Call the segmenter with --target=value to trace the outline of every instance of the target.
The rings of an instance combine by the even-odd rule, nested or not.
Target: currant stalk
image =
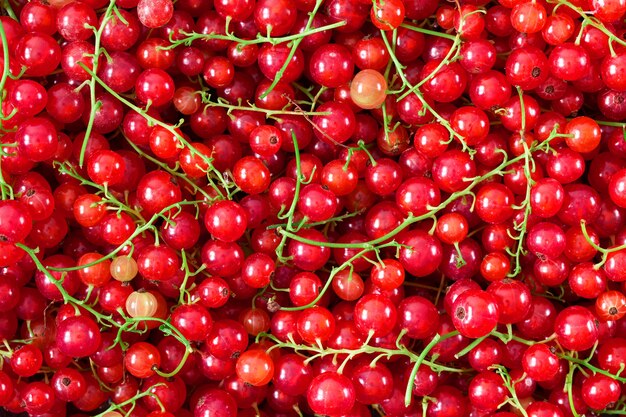
[[[621,245],[611,248],[603,248],[594,242],[589,235],[586,225],[586,221],[581,220],[580,227],[581,225],[581,230],[585,239],[589,245],[602,254],[602,259],[598,263],[594,264],[594,269],[598,270],[606,263],[608,255],[611,253],[626,249],[626,245]]]
[[[104,14],[99,28],[93,28],[95,37],[94,44],[94,53],[92,59],[92,76],[89,82],[90,94],[91,110],[85,133],[85,138],[82,144],[79,159],[79,166],[82,167],[85,161],[85,154],[95,119],[96,112],[101,107],[101,102],[96,100],[96,80],[94,77],[98,70],[99,62],[99,58],[101,53],[101,40],[102,34],[108,22],[112,17],[115,6],[115,0],[109,0],[109,4]],[[81,64],[85,70],[87,67]]]
[[[522,406],[517,395],[516,390],[514,386],[515,381],[513,381],[505,367],[501,365],[494,365],[495,370],[502,378],[505,386],[509,392],[510,397],[507,401],[508,401],[525,417],[529,417],[526,411],[525,407]]]
[[[413,395],[412,394],[414,383],[415,378],[420,367],[422,363],[427,363],[425,359],[429,352],[440,342],[448,338],[458,335],[458,331],[454,331],[443,335],[436,334],[433,338],[424,348],[420,354],[416,359],[409,377],[405,394],[404,400],[405,406],[409,406],[411,404]]]
[[[156,395],[152,391],[153,389],[165,385],[162,383],[158,383],[150,387],[148,390],[139,392],[131,398],[125,401],[118,404],[113,404],[106,410],[96,415],[95,417],[101,417],[106,415],[107,413],[118,410],[122,412],[126,412],[124,409],[125,407],[131,405],[133,409],[137,401],[144,397],[149,396],[154,398],[155,400],[160,401]]]
[[[394,241],[377,246],[362,244],[362,250],[357,253],[348,260],[339,266],[333,267],[328,278],[319,292],[316,298],[307,305],[294,307],[283,307],[282,310],[289,311],[296,311],[308,309],[317,304],[323,297],[330,287],[335,276],[341,271],[347,268],[352,268],[352,263],[356,260],[361,258],[369,252],[373,251],[378,252],[380,249],[388,247],[394,247],[399,248],[401,245]],[[317,242],[319,246],[321,242]],[[322,244],[324,246],[328,245]]]
[[[296,53],[298,47],[304,38],[304,36],[301,36],[292,41],[291,49],[287,56],[283,65],[277,73],[269,87],[261,94],[260,98],[266,98],[276,86],[282,77],[295,53]],[[313,9],[309,14],[309,18],[305,27],[302,33],[306,33],[307,31],[311,32],[311,27],[314,18],[322,4],[324,0],[317,0]],[[335,24],[341,23],[340,21]]]
[[[65,303],[69,303],[76,307],[81,307],[91,314],[102,324],[107,327],[119,327],[119,324],[114,320],[112,315],[106,315],[99,312],[82,300],[77,299],[73,296],[69,295],[63,286],[61,281],[57,280],[42,263],[37,256],[39,249],[32,249],[21,243],[17,243],[16,246],[22,249],[29,256],[30,256],[39,271],[43,272],[46,276],[57,288],[62,295]],[[74,269],[78,269],[81,267],[77,267]]]
[[[193,205],[197,204],[197,201],[185,201],[179,202],[166,207],[160,212],[155,214],[137,227],[127,240],[112,250],[101,258],[93,262],[73,267],[61,268],[48,267],[49,270],[64,272],[70,271],[74,271],[89,267],[110,259],[114,258],[118,253],[129,245],[132,247],[132,240],[147,231],[155,228],[154,224],[161,218],[165,218],[164,214],[173,209],[179,209],[181,205]]]
[[[440,37],[448,39],[454,41],[457,37],[456,35],[452,35],[444,32],[439,32],[427,29],[420,26],[416,26],[413,24],[403,23],[399,26],[401,27],[432,36]]]
[[[5,11],[6,11],[7,15],[13,19],[14,20],[18,21],[18,18],[15,13],[11,5],[9,0],[2,0],[2,6]]]
[[[472,189],[486,179],[496,175],[500,175],[505,168],[523,159],[525,155],[521,155],[508,160],[505,158],[503,162],[497,167],[483,175],[472,179],[467,179],[468,185],[466,189],[453,193],[444,201],[436,207],[433,207],[429,212],[419,216],[415,216],[409,213],[405,221],[383,236],[364,243],[353,243],[355,244],[346,243],[326,242],[322,243],[304,238],[286,230],[281,229],[277,229],[279,233],[293,239],[310,245],[319,246],[323,246],[331,248],[361,248],[366,245],[373,246],[393,238],[400,232],[413,224],[425,219],[430,218],[435,215],[457,199],[464,196],[472,194]],[[535,150],[535,145],[530,148]]]
[[[0,20],[0,38],[3,51],[3,71],[0,80],[0,125],[5,116],[3,113],[2,107],[5,91],[5,85],[10,71],[9,64],[10,64],[9,57],[9,51],[7,38],[3,23]],[[2,200],[6,200],[8,198],[13,199],[13,188],[4,180],[4,174],[2,171],[0,162],[0,191]]]
[[[305,352],[320,357],[331,355],[350,355],[355,356],[361,354],[383,354],[388,357],[399,356],[406,356],[413,362],[421,361],[418,363],[427,365],[437,372],[445,372],[464,373],[468,370],[445,366],[438,363],[434,360],[427,360],[428,352],[436,345],[442,341],[458,335],[458,331],[453,331],[442,335],[436,335],[433,340],[419,355],[414,352],[402,344],[396,349],[390,349],[379,347],[369,345],[366,340],[361,347],[354,349],[336,349],[327,347],[294,343],[293,341],[284,342],[269,333],[261,333],[257,336],[256,340],[268,339],[275,344],[267,351],[280,348],[290,349],[297,352]],[[312,360],[312,355],[306,358]]]
[[[155,321],[161,323],[160,329],[164,334],[173,336],[185,346],[185,353],[178,366],[171,373],[164,373],[155,368],[155,373],[167,378],[176,375],[182,368],[185,364],[188,357],[193,351],[191,344],[182,334],[179,330],[167,321],[156,317],[132,317],[126,316],[122,310],[117,310],[124,319],[124,323],[120,324],[114,320],[112,315],[105,315],[99,312],[83,301],[79,300],[72,296],[64,289],[60,280],[55,279],[37,257],[37,250],[30,249],[26,245],[18,243],[16,245],[26,252],[33,260],[38,270],[43,272],[47,277],[57,288],[62,295],[65,303],[70,303],[85,310],[95,317],[99,322],[108,327],[115,327],[119,329],[115,341],[121,345],[125,351],[126,346],[121,340],[122,331],[141,333],[145,331],[137,326],[148,321]]]
[[[298,143],[296,135],[292,132],[291,136],[292,138],[294,150],[294,156],[296,167],[296,181],[293,200],[287,212],[283,215],[279,215],[279,218],[283,219],[287,218],[286,230],[294,230],[293,225],[293,220],[296,209],[302,183],[304,179],[302,178],[301,161]],[[283,255],[283,251],[284,247],[287,242],[287,236],[283,235],[281,241],[277,247],[275,252],[279,260],[284,261],[287,259]],[[277,231],[284,230],[280,227],[277,227]]]
[[[445,57],[441,61],[435,69],[423,79],[418,83],[410,88],[401,95],[397,100],[401,100],[410,94],[418,91],[421,86],[427,82],[439,72],[443,67],[451,62],[458,54],[458,50],[461,44],[461,39],[459,34],[457,34],[450,49]]]
[[[515,261],[515,268],[509,273],[508,277],[516,277],[521,272],[520,257],[526,252],[523,245],[524,241],[524,237],[527,232],[528,220],[531,213],[531,204],[530,206],[531,191],[534,181],[532,178],[532,173],[535,169],[531,167],[532,156],[525,142],[523,143],[524,151],[524,171],[527,183],[527,187],[525,197],[520,206],[524,211],[524,216],[522,222],[514,225],[514,229],[519,232],[517,236],[509,235],[518,242],[517,249],[513,252],[507,248],[507,252],[512,255]]]
[[[0,19],[0,39],[3,51],[3,69],[2,74],[0,78],[0,106],[5,98],[4,95],[6,94],[5,85],[9,75],[10,69],[10,61],[8,43],[6,32],[4,28],[4,25]],[[1,106],[0,107],[0,116],[3,121],[5,116]]]
[[[198,186],[186,175],[178,170],[179,164],[178,160],[173,167],[146,153],[138,146],[129,139],[125,138],[130,147],[145,159],[153,163],[158,166],[164,171],[184,182],[188,186],[197,194],[198,193],[202,194],[207,201],[213,201],[215,198],[202,188]],[[214,183],[212,183],[216,188],[213,189],[220,189]]]
[[[572,413],[574,417],[580,417],[575,407],[572,390],[574,373],[577,367],[577,365],[570,362],[568,363],[569,369],[566,378],[565,382],[564,387],[567,392],[569,405]]]
[[[524,172],[527,184],[525,196],[523,202],[519,205],[524,211],[524,216],[522,222],[514,225],[514,229],[518,232],[518,236],[510,236],[518,242],[515,252],[510,251],[507,247],[507,252],[514,257],[515,263],[515,267],[508,276],[515,277],[521,272],[520,257],[525,254],[525,250],[523,246],[524,242],[524,237],[527,232],[528,220],[531,214],[531,207],[530,203],[532,186],[535,184],[532,174],[536,169],[534,160],[531,151],[523,140],[522,143],[524,150],[523,154],[524,158]],[[523,92],[521,88],[517,87],[517,93],[520,101],[521,113],[521,128],[519,133],[523,138],[526,127],[526,110],[524,105]],[[557,131],[553,130],[554,134]],[[550,141],[552,138],[548,138]],[[546,143],[549,145],[549,141]]]
[[[187,302],[190,303],[191,301],[191,295],[189,291],[194,288],[192,286],[188,291],[187,286],[188,278],[196,276],[203,272],[206,268],[204,264],[199,267],[193,272],[189,269],[189,260],[186,252],[183,248],[181,251],[181,256],[182,264],[181,269],[184,271],[185,275],[180,287],[180,294],[178,300],[178,304],[181,305],[185,304],[185,296],[187,296]]]
[[[590,26],[599,30],[609,38],[609,46],[613,55],[615,54],[610,42],[615,42],[622,46],[626,46],[626,41],[625,41],[606,28],[604,24],[600,23],[579,7],[567,0],[547,0],[548,2],[556,5],[554,9],[555,13],[558,7],[565,6],[573,10],[581,16],[582,20],[579,34],[576,38],[575,43],[579,44],[585,27]]]
[[[177,138],[182,148],[188,148],[194,156],[199,156],[207,165],[213,174],[215,174],[226,190],[230,189],[229,185],[218,170],[213,166],[211,158],[197,151],[176,129],[176,128],[149,115],[147,111],[137,106],[127,99],[123,97],[112,89],[103,81],[97,76],[95,72],[86,67],[85,65],[81,64],[83,69],[92,76],[92,79],[105,89],[109,93],[126,106],[140,114],[153,126],[157,125],[165,129]],[[208,175],[209,183],[220,196],[224,197],[221,190],[212,180]],[[179,173],[178,176],[184,176]],[[135,147],[136,151],[139,148]]]
[[[341,21],[311,29],[309,24],[309,28],[300,33],[279,37],[270,37],[259,33],[255,39],[246,39],[240,38],[229,32],[225,35],[213,33],[209,34],[204,34],[192,32],[179,31],[178,33],[186,37],[179,40],[175,40],[170,37],[170,45],[158,48],[164,50],[173,49],[179,46],[184,45],[188,46],[197,40],[223,40],[235,42],[242,45],[247,45],[268,43],[274,45],[287,42],[296,41],[310,35],[341,27],[346,25],[346,21]]]
[[[99,185],[82,177],[69,162],[62,162],[64,163],[54,162],[60,173],[65,174],[79,181],[81,185],[86,185],[93,188],[98,191],[95,194],[103,197],[102,204],[108,204],[107,209],[115,209],[118,213],[123,211],[128,213],[143,222],[146,222],[140,212],[130,207],[126,204],[122,202],[108,191],[108,187],[105,185]]]
[[[390,61],[388,71],[392,62],[395,67],[396,73],[400,78],[406,91],[395,100],[399,101],[411,94],[415,94],[419,98],[423,108],[422,112],[430,112],[440,124],[444,126],[450,134],[450,138],[456,138],[463,146],[463,151],[472,155],[476,152],[473,148],[468,147],[464,137],[457,133],[451,126],[448,120],[439,114],[424,98],[418,87],[422,85],[435,75],[442,68],[445,61],[451,62],[455,57],[452,56],[453,51],[458,57],[458,51],[454,52],[455,48],[454,46],[457,42],[460,47],[460,37],[450,35],[454,41],[452,48],[439,66],[421,82],[413,86],[406,77],[404,73],[405,66],[400,63],[394,51],[395,47],[395,40],[393,48],[384,32],[381,29],[381,37],[388,51],[390,57]],[[394,30],[392,35],[397,36],[397,30]],[[383,113],[384,111],[384,103],[383,105]],[[388,124],[385,121],[385,126]]]
[[[231,115],[233,111],[237,110],[246,111],[250,111],[264,113],[266,118],[274,118],[281,115],[309,116],[324,115],[331,114],[328,112],[304,111],[300,109],[296,110],[287,110],[283,109],[279,110],[272,110],[260,108],[252,103],[246,103],[246,106],[238,105],[234,105],[219,96],[215,101],[211,101],[211,96],[206,90],[198,91],[201,95],[203,104],[206,104],[211,107],[218,107],[227,109],[227,115]]]
[[[564,354],[557,355],[561,358],[585,368],[595,373],[598,373],[612,378],[621,383],[626,383],[626,378],[616,375],[590,364],[588,360],[583,360],[576,357],[572,355]]]

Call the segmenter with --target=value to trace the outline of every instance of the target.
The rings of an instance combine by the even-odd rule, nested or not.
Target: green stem
[[[422,80],[414,86],[409,89],[398,98],[398,101],[401,100],[410,94],[419,91],[419,87],[420,87],[427,82],[439,72],[444,66],[448,64],[458,51],[457,50],[461,43],[460,35],[454,36],[454,41],[450,49],[446,55],[441,61],[435,69]]]
[[[596,123],[600,125],[608,126],[617,127],[623,128],[626,127],[626,123],[617,122],[613,122],[607,121],[596,120]]]
[[[399,26],[401,27],[412,30],[413,31],[433,36],[445,38],[454,41],[457,39],[457,36],[442,32],[438,32],[433,30],[426,29],[410,24],[404,23]]]
[[[113,404],[106,410],[94,416],[96,417],[101,417],[105,415],[109,412],[119,410],[123,411],[124,407],[131,405],[135,405],[138,400],[144,397],[149,396],[154,397],[152,398],[157,398],[155,394],[151,392],[154,388],[165,385],[163,383],[159,383],[152,386],[147,390],[142,392],[138,392],[136,395],[129,399],[118,404]]]
[[[298,224],[297,229],[306,228],[310,228],[319,226],[323,226],[332,223],[339,222],[348,218],[354,217],[363,214],[364,210],[354,212],[350,212],[339,216],[333,217],[325,221],[314,222],[310,222]],[[275,229],[287,227],[289,225],[286,223],[278,224],[272,224],[267,226],[267,229]]]
[[[522,416],[527,417],[529,416],[525,409],[520,402],[517,396],[515,385],[516,381],[513,381],[510,376],[506,367],[497,364],[492,367],[501,377],[505,386],[509,392],[510,396],[504,404],[508,403],[512,406],[516,408]]]
[[[3,71],[0,80],[0,118],[4,118],[4,114],[2,108],[2,104],[5,92],[5,86],[10,70],[10,63],[8,42],[4,26],[0,19],[0,38],[2,42],[3,56]],[[5,181],[1,166],[1,159],[0,161],[0,191],[2,200],[6,200],[8,197],[13,198],[13,188]]]
[[[559,357],[568,361],[568,362],[580,365],[596,373],[604,375],[622,383],[626,383],[626,378],[616,375],[590,364],[587,360],[582,360],[566,354],[560,354]]]
[[[573,384],[573,378],[574,372],[577,366],[571,362],[569,362],[569,371],[566,377],[566,380],[564,386],[567,392],[568,400],[571,411],[574,417],[581,417],[576,410],[575,405],[573,398],[573,394],[572,390]]]
[[[296,135],[292,131],[292,135],[291,133],[294,149],[294,156],[296,167],[296,182],[293,200],[287,214],[279,217],[287,218],[286,230],[293,230],[293,220],[297,205],[302,181],[302,175],[300,155],[299,147]],[[276,248],[275,252],[279,260],[284,260],[283,251],[285,245],[287,241],[287,236],[283,235],[280,242]],[[283,230],[280,227],[275,230]]]
[[[292,115],[299,116],[303,115],[310,116],[327,115],[331,112],[317,112],[313,111],[307,112],[300,109],[296,110],[271,110],[258,107],[251,103],[247,103],[249,106],[234,105],[220,98],[215,101],[210,101],[210,95],[205,93],[203,96],[203,103],[204,103],[211,107],[218,107],[227,109],[227,114],[236,110],[257,112],[264,113],[266,118],[270,118],[281,115]]]
[[[421,366],[429,352],[439,343],[444,340],[459,335],[457,330],[451,332],[444,335],[436,334],[430,342],[425,346],[420,354],[416,359],[408,380],[405,395],[404,401],[407,408],[411,403],[413,392],[414,381],[420,366]]]
[[[414,86],[409,82],[404,73],[405,66],[400,63],[394,52],[394,48],[389,43],[384,31],[381,31],[382,39],[390,56],[390,65],[392,62],[396,69],[396,72],[400,78],[403,84],[408,90],[395,101],[399,101],[412,93],[416,95],[420,100],[425,111],[430,112],[437,120],[437,121],[447,129],[451,136],[456,138],[463,146],[463,151],[470,152],[472,155],[476,151],[468,147],[463,137],[452,128],[448,120],[439,114],[423,97],[418,88],[424,83],[420,83]],[[443,66],[441,65],[428,77],[431,77]],[[456,41],[457,37],[455,36],[449,35]]]
[[[474,340],[467,346],[462,350],[456,354],[454,355],[456,359],[458,359],[464,356],[477,346],[483,341],[491,335],[492,334],[488,334],[486,335]]]
[[[9,75],[10,69],[10,62],[8,42],[6,32],[4,28],[2,21],[0,19],[0,38],[2,42],[3,56],[3,70],[2,75],[0,79],[0,104],[2,104],[3,96],[5,92],[5,87],[6,81]],[[4,114],[1,105],[0,108],[0,115],[4,117]]]
[[[585,221],[581,219],[581,230],[585,239],[589,245],[602,254],[602,260],[594,265],[594,269],[599,269],[606,263],[609,254],[614,252],[619,251],[626,249],[626,244],[617,246],[610,248],[603,248],[594,242],[591,238],[588,232]]]
[[[406,347],[394,349],[372,346],[365,342],[361,347],[354,349],[338,349],[327,347],[314,345],[303,345],[297,344],[292,341],[284,342],[280,340],[273,335],[268,333],[262,333],[257,336],[257,341],[263,338],[267,338],[276,344],[271,348],[286,348],[301,353],[305,352],[313,355],[307,357],[307,362],[316,358],[331,355],[340,355],[379,354],[384,354],[388,357],[399,356],[407,356],[413,363],[421,359],[421,363],[430,367],[437,372],[446,372],[461,373],[470,372],[470,369],[461,369],[450,367],[436,363],[432,360],[426,360],[427,353],[423,355],[424,357],[420,359],[423,353],[419,355]],[[442,341],[451,337],[458,335],[458,331],[453,331],[440,336],[437,342],[431,342],[433,346]]]
[[[68,161],[64,163],[57,163],[58,168],[60,173],[65,174],[79,181],[81,185],[87,185],[97,190],[96,194],[103,194],[103,203],[106,203],[115,206],[117,211],[123,211],[143,221],[144,221],[143,216],[138,211],[131,208],[117,199],[114,195],[110,194],[107,187],[97,184],[82,177]]]
[[[548,0],[548,4],[549,3],[557,4],[553,11],[556,12],[557,8],[564,5],[570,8],[574,11],[578,13],[583,20],[581,30],[582,31],[586,25],[591,26],[599,30],[606,35],[609,39],[609,46],[611,42],[615,42],[623,46],[626,46],[626,41],[618,37],[613,33],[607,29],[605,25],[589,17],[583,10],[567,0]]]
[[[282,78],[283,75],[290,63],[297,50],[298,47],[303,40],[305,36],[300,36],[293,40],[290,52],[287,56],[283,65],[277,73],[269,87],[259,96],[263,99],[268,96]],[[324,0],[316,0],[315,6],[309,14],[309,18],[305,27],[302,33],[310,34],[315,32],[311,28],[314,18],[322,4]],[[346,21],[334,23],[336,25],[340,23],[346,24]],[[336,28],[343,25],[335,26]]]
[[[158,166],[164,171],[186,183],[196,194],[198,193],[202,194],[207,201],[213,201],[215,198],[208,193],[202,188],[198,186],[195,182],[186,175],[180,172],[176,169],[171,168],[168,164],[161,161],[153,157],[146,153],[129,139],[125,137],[126,140],[130,147],[134,149],[139,155]],[[209,179],[209,183],[215,191],[220,189],[217,187]],[[223,197],[221,191],[218,191],[218,195]]]
[[[185,352],[179,364],[176,369],[169,373],[163,373],[157,370],[155,372],[164,377],[169,377],[173,376],[181,370],[185,363],[189,355],[193,350],[190,343],[177,328],[167,321],[156,317],[129,317],[123,316],[125,320],[124,324],[120,324],[110,315],[105,315],[97,311],[89,305],[75,298],[68,293],[62,285],[62,281],[58,280],[49,272],[36,255],[37,251],[30,248],[23,244],[19,243],[16,245],[26,252],[31,258],[39,271],[43,272],[46,276],[56,287],[62,295],[65,302],[78,306],[91,314],[101,323],[107,323],[108,327],[118,327],[118,339],[123,331],[132,331],[133,326],[148,321],[156,321],[160,323],[178,340],[185,345]],[[137,333],[142,331],[134,329]]]
[[[307,36],[341,27],[347,24],[345,20],[311,29],[309,24],[302,32],[281,37],[272,37],[265,35],[258,34],[255,39],[243,39],[236,36],[229,32],[225,35],[213,33],[207,34],[179,31],[187,37],[179,40],[174,40],[170,39],[171,44],[165,47],[160,47],[160,49],[173,49],[181,45],[190,45],[193,41],[200,40],[222,40],[234,42],[243,45],[247,45],[267,43],[274,45],[288,42],[301,40]],[[315,13],[319,7],[318,7],[311,13]]]
[[[531,207],[530,202],[532,187],[534,184],[532,177],[531,167],[532,155],[525,142],[523,144],[524,148],[524,152],[522,155],[524,159],[524,171],[527,183],[525,198],[521,205],[524,207],[524,216],[522,222],[513,226],[520,233],[513,238],[518,241],[516,251],[512,254],[514,258],[515,266],[512,271],[507,275],[510,277],[517,277],[521,270],[521,264],[520,259],[524,252],[524,238],[527,232],[528,221],[531,214]]]
[[[291,311],[296,311],[308,309],[317,304],[323,297],[330,287],[335,276],[341,271],[351,266],[354,261],[363,257],[366,253],[376,249],[372,247],[366,246],[364,248],[339,266],[333,268],[329,276],[324,285],[315,299],[306,305],[294,307],[283,307],[282,310]],[[390,247],[399,245],[395,242],[390,242],[381,246],[378,248]]]
[[[489,334],[496,337],[501,340],[505,344],[512,340],[522,343],[526,345],[530,346],[537,343],[537,342],[530,341],[519,337],[514,335],[510,335],[502,333],[496,330],[494,330]]]
[[[452,194],[443,202],[427,213],[419,216],[409,214],[405,221],[383,236],[363,243],[349,243],[321,242],[308,239],[302,237],[283,229],[277,229],[278,232],[285,236],[297,241],[315,246],[322,246],[330,248],[354,248],[358,249],[366,246],[371,247],[389,240],[393,238],[400,232],[413,224],[430,217],[442,210],[454,201],[461,197],[472,194],[472,189],[485,180],[496,175],[501,175],[503,170],[507,167],[523,159],[524,153],[510,160],[505,160],[497,167],[482,176],[471,179],[466,189]]]
[[[35,264],[38,270],[44,273],[48,279],[52,282],[63,297],[64,300],[67,304],[68,302],[85,310],[91,314],[101,322],[108,323],[108,327],[119,327],[119,324],[115,321],[111,315],[105,315],[99,312],[89,305],[84,303],[82,300],[79,300],[67,293],[60,280],[58,280],[50,273],[48,268],[44,266],[37,256],[38,250],[32,249],[21,243],[15,245],[25,251],[31,258]]]
[[[177,208],[181,205],[187,204],[188,205],[193,205],[198,203],[194,201],[188,201],[184,202],[178,202],[166,207],[160,212],[155,214],[143,224],[136,228],[134,232],[130,235],[128,239],[106,255],[94,262],[83,265],[78,265],[74,267],[58,268],[48,267],[49,270],[58,271],[75,271],[95,265],[105,260],[112,259],[136,237],[148,230],[154,228],[154,223],[166,213],[170,210]]]
[[[82,68],[91,75],[93,80],[99,84],[109,93],[125,105],[144,117],[152,126],[157,125],[165,129],[177,138],[180,143],[191,151],[192,155],[198,155],[214,174],[220,179],[222,184],[227,191],[229,189],[229,185],[224,179],[221,173],[213,166],[211,158],[197,151],[176,129],[176,128],[149,115],[141,108],[137,106],[129,100],[122,96],[112,89],[97,76],[96,73],[85,66],[81,64]],[[222,190],[210,181],[212,186],[220,196],[224,197]],[[134,149],[138,149],[136,145]]]
[[[518,85],[517,87],[517,91],[520,103],[521,113],[521,128],[520,133],[523,142],[523,139],[524,133],[526,125],[526,115],[523,95],[523,91]]]
[[[112,12],[115,6],[115,0],[110,0],[107,8],[103,15],[99,28],[95,31],[94,50],[91,74],[91,80],[89,81],[90,95],[91,109],[79,157],[79,166],[83,167],[84,164],[85,154],[95,119],[95,116],[99,106],[96,100],[96,81],[93,75],[97,74],[98,70],[102,34],[108,22],[112,16]]]
[[[4,10],[7,12],[8,16],[12,18],[14,20],[18,21],[18,18],[15,13],[9,1],[10,0],[3,0],[2,2]]]

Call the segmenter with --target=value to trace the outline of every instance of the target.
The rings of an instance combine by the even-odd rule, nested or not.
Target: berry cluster
[[[626,0],[96,0],[0,0],[0,411],[37,417],[367,417],[568,417],[626,415],[626,192]]]

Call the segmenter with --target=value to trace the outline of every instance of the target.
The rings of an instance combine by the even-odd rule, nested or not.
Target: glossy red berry
[[[598,339],[598,329],[599,325],[596,319],[590,311],[580,306],[570,306],[560,312],[556,318],[554,330],[557,336],[557,341],[566,349],[580,351],[591,348]]]
[[[498,305],[494,297],[490,293],[478,290],[468,290],[457,297],[452,306],[453,310],[453,315],[452,317],[454,325],[461,334],[467,337],[474,338],[482,337],[488,334],[495,328],[499,318],[499,310]]]
[[[236,368],[237,376],[247,383],[254,386],[262,386],[266,385],[271,381],[274,374],[274,363],[270,355],[264,351],[259,349],[245,351],[237,360]]]
[[[317,376],[312,380],[307,392],[306,398],[308,404],[315,413],[326,415],[339,415],[346,410],[351,409],[355,402],[356,398],[355,388],[350,380],[346,377],[335,372],[327,372]]]

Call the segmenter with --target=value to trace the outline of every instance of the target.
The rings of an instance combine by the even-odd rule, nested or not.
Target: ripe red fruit
[[[56,345],[62,353],[70,357],[84,357],[92,355],[98,350],[101,340],[101,333],[95,321],[90,318],[83,315],[79,315],[67,318],[58,324],[56,335]]]
[[[174,327],[179,330],[184,337],[189,340],[199,342],[205,340],[209,334],[213,324],[212,318],[209,312],[203,307],[197,304],[192,304],[190,305],[183,305],[176,308],[171,315],[171,322]]]
[[[539,382],[544,381],[548,381],[555,377],[559,370],[559,363],[558,358],[551,350],[550,346],[543,344],[538,344],[529,347],[524,353],[522,360],[522,366],[527,375],[534,380]]]
[[[586,378],[582,385],[582,396],[584,401],[590,408],[598,410],[603,409],[617,401],[621,394],[621,388],[619,383],[612,378],[601,374],[595,374]]]
[[[454,325],[463,336],[471,338],[477,338],[485,336],[494,329],[498,322],[499,316],[499,308],[496,300],[490,293],[479,290],[469,290],[462,293],[457,297],[452,306],[453,312],[452,318]]]
[[[174,11],[172,0],[157,0],[155,1],[139,0],[137,7],[137,12],[140,22],[145,26],[149,28],[157,28],[166,24],[172,18]]]
[[[262,386],[266,385],[271,381],[274,374],[274,364],[270,355],[264,351],[259,349],[245,351],[237,360],[236,367],[237,376],[247,383],[256,386]]]
[[[247,215],[244,209],[238,204],[232,201],[218,201],[210,206],[205,213],[204,224],[213,237],[219,240],[227,242],[233,242],[239,239],[243,234],[247,227]]]
[[[28,211],[23,204],[13,200],[0,201],[0,241],[7,243],[16,243],[21,242],[27,237],[31,230],[33,225],[32,219]]]
[[[580,351],[591,348],[598,339],[599,335],[598,324],[593,314],[583,307],[577,306],[570,306],[561,311],[556,318],[554,329],[557,336],[557,341],[566,349]]]
[[[161,357],[159,351],[155,346],[145,342],[137,342],[129,347],[126,353],[124,361],[124,365],[127,371],[132,375],[138,378],[145,378],[155,374],[154,370],[160,367]]]
[[[351,381],[346,377],[335,372],[327,372],[317,376],[312,380],[307,392],[307,401],[312,410],[317,414],[330,415],[339,415],[343,412],[352,408],[356,399],[356,395],[354,387]]]

